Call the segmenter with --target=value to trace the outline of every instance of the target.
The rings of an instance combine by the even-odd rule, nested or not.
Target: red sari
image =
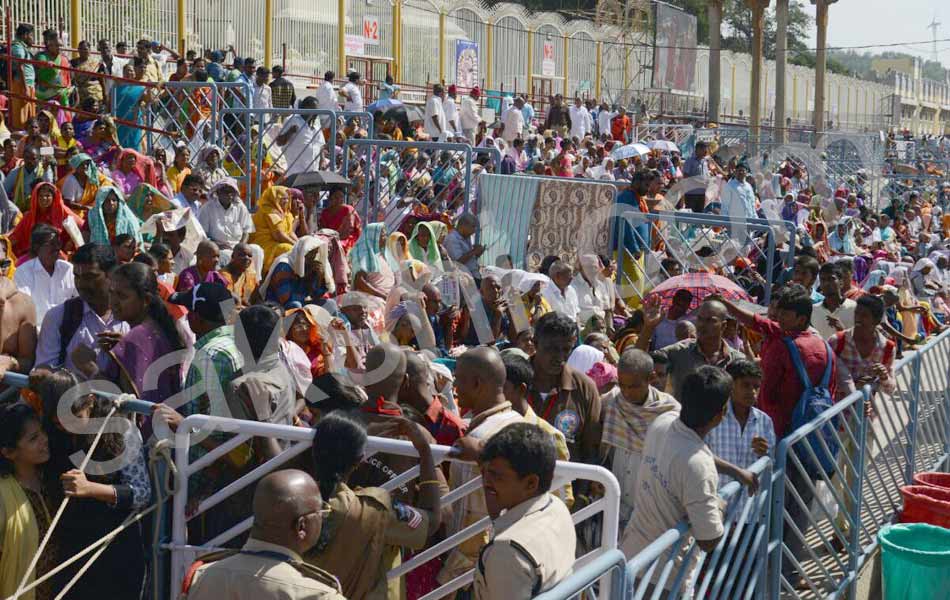
[[[30,201],[30,209],[23,216],[10,235],[10,240],[13,246],[13,251],[17,257],[28,256],[30,248],[30,240],[33,229],[39,224],[48,224],[58,231],[64,252],[75,248],[70,237],[63,226],[64,220],[68,217],[72,217],[80,231],[84,226],[84,220],[77,215],[65,205],[61,192],[55,185],[44,181],[33,188]],[[45,186],[49,186],[54,192],[54,197],[51,205],[44,211],[40,208],[38,199],[39,191]]]
[[[346,253],[355,245],[361,234],[361,220],[354,206],[343,204],[334,208],[328,208],[322,211],[318,220],[319,228],[333,229],[339,233],[340,243]]]

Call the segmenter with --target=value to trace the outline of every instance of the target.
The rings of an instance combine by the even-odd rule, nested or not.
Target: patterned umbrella
[[[663,310],[668,309],[676,292],[681,289],[689,290],[693,296],[690,306],[691,311],[697,308],[707,296],[717,294],[730,301],[736,301],[753,302],[749,295],[736,283],[725,277],[704,272],[692,272],[670,278],[658,285],[649,292],[646,297],[648,301],[653,297],[659,297]]]

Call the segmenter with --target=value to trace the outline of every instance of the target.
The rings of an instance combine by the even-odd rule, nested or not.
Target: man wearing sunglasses
[[[316,544],[321,534],[323,517],[327,512],[318,485],[308,474],[298,470],[283,470],[269,474],[261,480],[255,491],[253,502],[254,522],[249,539],[240,551],[225,551],[204,556],[194,563],[186,576],[182,597],[191,600],[227,598],[235,600],[274,600],[281,599],[344,600],[339,583],[333,575],[303,562],[301,555]]]

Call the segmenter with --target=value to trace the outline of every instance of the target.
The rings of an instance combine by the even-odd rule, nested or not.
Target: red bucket
[[[939,488],[946,490],[950,490],[950,473],[930,472],[923,472],[914,474],[913,481],[913,485],[924,486],[929,486]]]
[[[950,529],[950,490],[923,485],[923,486],[912,485],[900,488],[904,503],[901,519],[902,523],[926,523]]]

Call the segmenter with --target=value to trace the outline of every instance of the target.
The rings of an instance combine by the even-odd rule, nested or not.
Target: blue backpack
[[[826,341],[827,365],[820,381],[816,386],[812,384],[806,371],[798,349],[791,337],[783,338],[804,390],[793,412],[790,432],[814,420],[826,410],[832,407],[834,402],[829,387],[834,356],[830,347]],[[838,439],[835,433],[836,419],[832,419],[806,436],[806,444],[810,446],[819,464],[815,465],[811,455],[803,445],[797,453],[807,473],[813,478],[817,479],[822,471],[828,476],[835,471],[835,457],[839,448]],[[824,440],[824,447],[820,441]]]

